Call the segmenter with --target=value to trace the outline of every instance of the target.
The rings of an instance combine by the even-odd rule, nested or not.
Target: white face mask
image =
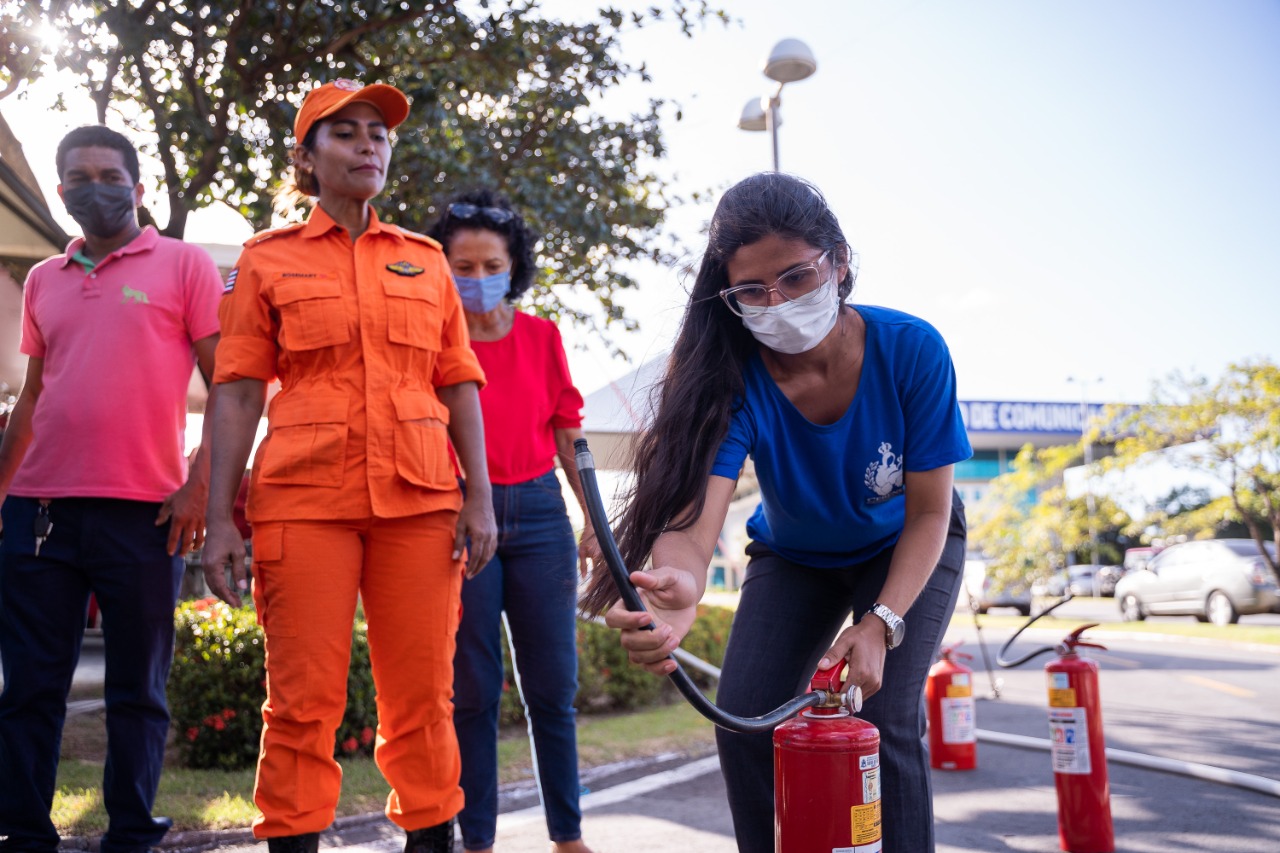
[[[807,303],[784,302],[778,305],[757,307],[741,306],[743,324],[761,344],[777,352],[795,354],[811,350],[821,342],[836,324],[840,302],[834,276],[818,288],[816,299]]]

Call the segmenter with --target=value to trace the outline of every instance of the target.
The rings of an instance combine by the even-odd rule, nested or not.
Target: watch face
[[[880,604],[878,604],[871,610],[885,622],[887,635],[886,644],[886,649],[892,649],[900,645],[905,637],[905,622],[888,608]]]
[[[900,645],[903,641],[905,637],[905,623],[900,619],[896,619],[894,625],[889,629],[891,641],[888,648],[894,648]]]

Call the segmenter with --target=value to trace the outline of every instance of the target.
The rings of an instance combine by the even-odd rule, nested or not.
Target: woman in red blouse
[[[499,533],[497,553],[482,571],[463,585],[463,611],[455,660],[455,721],[462,757],[462,782],[466,803],[459,819],[466,851],[491,851],[495,840],[497,809],[497,744],[499,705],[504,686],[500,623],[505,621],[520,693],[530,725],[539,791],[554,852],[590,853],[582,841],[574,701],[577,689],[575,564],[584,575],[587,556],[596,553],[589,519],[580,544],[576,544],[555,470],[556,457],[567,471],[573,471],[573,441],[581,436],[582,396],[572,383],[559,330],[551,322],[517,310],[511,304],[530,287],[534,274],[533,251],[537,238],[503,198],[487,190],[455,198],[429,233],[442,243],[460,293],[474,351],[484,369],[488,384],[480,391],[489,473]],[[577,477],[567,478],[580,505],[585,505]]]

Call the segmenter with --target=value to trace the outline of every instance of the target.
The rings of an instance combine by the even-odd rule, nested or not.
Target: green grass
[[[578,736],[580,763],[585,767],[673,752],[698,753],[714,749],[713,726],[683,701],[627,714],[579,716]],[[254,771],[199,771],[166,765],[154,813],[173,817],[177,830],[243,828],[249,826],[257,812],[252,800]],[[100,787],[105,746],[101,713],[75,716],[67,721],[52,820],[64,836],[95,835],[105,830],[106,816],[101,802]],[[1255,644],[1280,645],[1280,626],[1240,624],[1220,627],[1187,619],[1132,623],[1108,620],[1098,630],[1140,634],[1162,634],[1182,637]],[[389,789],[371,759],[343,759],[343,788],[338,812],[340,816],[382,811]],[[522,726],[503,731],[499,744],[500,781],[506,783],[532,779],[531,757],[525,730]],[[1038,619],[1034,628],[1067,633],[1085,622],[1067,610]],[[1001,631],[1019,628],[1027,620],[1010,612],[979,616],[981,626]],[[962,610],[953,616],[952,631],[973,630],[973,615]],[[92,698],[93,692],[79,691],[74,698]]]
[[[713,726],[682,702],[627,714],[579,717],[578,740],[581,766],[587,767],[670,752],[702,753],[714,748]],[[258,813],[252,798],[255,771],[201,771],[167,765],[162,775],[154,813],[173,818],[176,830],[246,828]],[[97,835],[106,828],[106,816],[100,793],[104,745],[101,714],[85,714],[68,720],[52,815],[59,832],[65,836]],[[343,759],[343,784],[338,816],[382,811],[389,789],[371,758]],[[503,731],[499,744],[500,781],[511,782],[532,778],[531,754],[523,725]]]
[[[1247,621],[1241,624],[1221,626],[1198,622],[1192,617],[1166,619],[1156,622],[1123,622],[1118,617],[1113,621],[1104,621],[1094,630],[1142,635],[1161,635],[1249,644],[1280,645],[1280,625],[1250,625]],[[1031,627],[1044,630],[1061,630],[1064,635],[1087,621],[1082,618],[1054,613],[1040,619]],[[1015,614],[988,614],[978,617],[983,628],[1016,629],[1028,620]],[[958,631],[973,628],[973,617],[970,613],[957,611],[951,622],[951,630]]]

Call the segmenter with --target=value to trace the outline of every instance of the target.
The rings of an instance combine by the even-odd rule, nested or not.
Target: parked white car
[[[1220,625],[1236,623],[1242,614],[1280,612],[1280,582],[1252,539],[1226,539],[1187,542],[1168,547],[1152,558],[1145,568],[1129,572],[1116,583],[1115,595],[1124,621],[1140,621],[1153,614],[1195,616],[1198,620]],[[1274,560],[1274,547],[1267,542],[1268,550]]]

